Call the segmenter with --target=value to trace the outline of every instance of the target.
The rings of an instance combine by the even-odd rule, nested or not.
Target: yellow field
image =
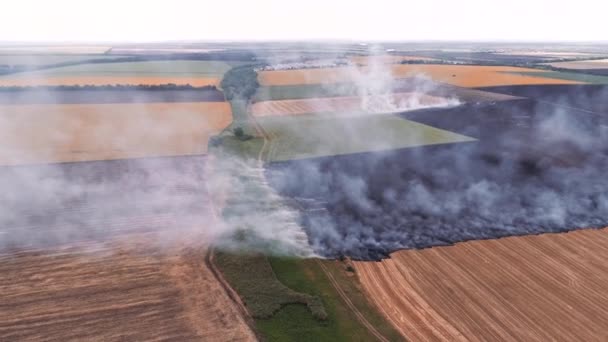
[[[229,104],[222,102],[199,102],[195,103],[97,104],[39,105],[10,105],[0,106],[0,165],[13,165],[39,163],[102,160],[144,157],[199,154],[206,153],[209,136],[217,133],[230,124],[232,117]]]
[[[466,87],[482,87],[512,85],[541,84],[576,84],[581,82],[532,76],[512,74],[518,72],[538,72],[538,70],[525,68],[500,66],[443,65],[409,64],[411,65],[391,65],[389,70],[395,78],[404,78],[419,75],[425,75],[436,81]],[[367,67],[356,68],[345,67],[341,68],[328,68],[270,71],[263,71],[259,73],[260,84],[264,86],[272,86],[350,82],[358,80],[361,76],[374,71]]]
[[[191,85],[197,87],[212,85],[218,85],[221,79],[213,77],[171,76],[167,77],[163,76],[99,76],[95,75],[75,76],[56,76],[52,75],[25,77],[17,75],[19,77],[4,77],[0,78],[0,86],[57,86],[88,85],[159,85],[172,83],[179,85]]]

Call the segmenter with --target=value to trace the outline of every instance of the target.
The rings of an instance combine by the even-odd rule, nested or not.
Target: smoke
[[[487,130],[478,142],[461,143],[364,154],[294,161],[273,164],[267,173],[272,184],[285,196],[307,199],[299,201],[303,215],[302,221],[314,250],[321,255],[331,257],[346,255],[360,259],[381,259],[397,249],[423,248],[469,240],[495,238],[514,235],[560,232],[581,228],[602,227],[608,224],[608,182],[602,174],[608,165],[608,137],[597,121],[557,106],[535,105],[522,112],[522,108],[507,102],[482,106],[465,106],[460,112],[449,109],[421,111],[412,115],[464,133]],[[307,203],[325,200],[321,210]],[[457,126],[448,119],[450,115],[460,115]],[[501,116],[500,125],[493,125],[494,116]],[[475,115],[464,115],[468,111],[476,111]]]

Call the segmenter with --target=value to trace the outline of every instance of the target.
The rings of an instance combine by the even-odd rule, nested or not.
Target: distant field
[[[0,46],[0,54],[42,54],[40,55],[49,54],[102,54],[106,52],[111,48],[110,46],[88,45],[46,45],[42,46],[30,45],[15,45],[11,46]]]
[[[572,84],[608,84],[608,76],[594,75],[587,74],[581,73],[570,72],[554,71],[535,71],[528,71],[520,72],[518,71],[512,72],[517,75],[522,75],[526,77],[539,75],[540,77],[551,78],[558,81],[552,84],[568,84],[569,81],[571,85]],[[530,86],[536,83],[529,83]],[[567,83],[558,83],[563,81]],[[511,84],[514,85],[521,85],[519,84]]]
[[[9,65],[13,66],[17,65],[34,66],[52,65],[56,64],[72,62],[78,62],[95,59],[103,59],[110,60],[123,57],[119,55],[91,54],[3,54],[0,49],[0,65]]]
[[[227,63],[215,61],[147,61],[143,62],[105,63],[85,64],[48,69],[39,71],[18,73],[4,76],[0,76],[0,86],[54,85],[97,85],[120,84],[134,85],[143,84],[157,85],[170,83],[182,85],[187,84],[194,86],[217,85],[221,77],[231,66]]]
[[[608,253],[608,231],[591,229],[559,234],[547,234],[460,243],[453,246],[401,251],[392,254],[391,258],[378,262],[355,262],[355,267],[369,297],[400,332],[410,340],[479,341],[515,340],[528,341],[608,341],[608,294],[605,289]]]
[[[358,65],[388,64],[398,64],[403,61],[436,61],[437,59],[429,57],[421,56],[395,55],[378,55],[376,56],[356,56],[350,58],[352,62]]]
[[[596,69],[600,69],[604,68],[608,69],[608,59],[601,59],[599,60],[585,60],[577,61],[565,62],[545,63],[548,65],[559,68],[578,70]]]
[[[384,113],[397,112],[428,107],[444,106],[450,103],[448,99],[429,95],[421,93],[409,92],[411,93],[401,93],[363,97],[342,97],[316,98],[289,100],[265,101],[256,103],[252,105],[250,112],[257,117],[283,115],[309,114],[312,113],[352,113],[360,112],[371,113]]]
[[[198,102],[194,103],[182,102],[183,103],[111,104],[23,105],[12,105],[0,106],[0,165],[116,159],[159,156],[202,154],[207,152],[207,142],[210,135],[217,133],[229,125],[232,120],[229,103],[223,102]]]
[[[544,77],[539,74],[534,74],[539,70],[515,67],[495,66],[447,65],[408,64],[404,65],[392,65],[386,71],[395,78],[403,78],[418,75],[425,75],[436,81],[464,87],[484,87],[504,85],[535,84],[559,84],[580,83],[580,81]],[[364,81],[366,75],[375,71],[367,67],[359,68],[336,68],[269,71],[263,71],[258,74],[261,85],[268,86],[333,83]]]
[[[311,115],[299,116],[265,117],[257,119],[264,130],[271,138],[270,150],[266,159],[272,161],[280,161],[356,153],[397,149],[416,146],[473,141],[474,139],[447,131],[406,120],[390,114],[347,117],[327,117]]]

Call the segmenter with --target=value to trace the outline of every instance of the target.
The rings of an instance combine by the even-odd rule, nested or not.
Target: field
[[[390,150],[416,146],[473,141],[474,139],[461,135],[402,119],[397,116],[388,114],[367,116],[333,117],[326,115],[263,117],[257,119],[264,131],[269,135],[271,142],[269,150],[266,156],[266,160],[273,161],[280,161],[349,154],[365,152]]]
[[[1,185],[5,194],[22,194],[0,197],[0,205],[11,214],[0,216],[0,271],[3,275],[0,284],[3,299],[0,305],[0,340],[56,341],[77,340],[151,340],[156,339],[234,341],[255,339],[238,305],[229,297],[216,278],[205,257],[209,237],[217,223],[212,212],[204,183],[206,158],[199,156],[53,164],[39,166],[0,167]]]
[[[250,107],[250,111],[252,115],[258,117],[284,115],[290,115],[316,113],[336,113],[336,115],[352,115],[356,113],[364,113],[377,114],[403,111],[437,106],[441,107],[450,104],[449,99],[434,96],[421,93],[409,92],[411,93],[400,93],[363,97],[343,97],[308,99],[271,101],[257,102]]]
[[[437,82],[443,82],[454,85],[466,87],[485,87],[507,85],[546,84],[567,84],[578,83],[582,81],[552,78],[553,74],[545,73],[538,73],[539,70],[525,68],[498,66],[445,65],[410,64],[412,65],[392,65],[389,73],[395,78],[403,78],[418,75],[425,75]],[[261,84],[267,86],[330,83],[336,83],[364,81],[367,73],[373,70],[366,67],[356,68],[308,69],[296,70],[266,71],[260,72],[259,80]]]
[[[378,55],[376,56],[359,56],[351,57],[350,59],[354,64],[359,65],[389,64],[398,64],[404,61],[432,61],[437,59],[421,56],[392,55]]]
[[[83,62],[81,61],[104,59],[110,60],[122,57],[121,56],[115,55],[89,54],[37,54],[4,54],[0,48],[0,65],[23,66],[41,66],[58,64],[62,63]]]
[[[227,63],[214,61],[157,61],[85,64],[47,69],[38,71],[22,72],[8,75],[0,76],[0,86],[73,85],[112,85],[116,84],[127,85],[137,85],[141,84],[154,85],[171,83],[181,85],[189,84],[195,86],[218,85],[222,75],[231,67]]]
[[[563,234],[551,234],[460,243],[454,246],[395,252],[390,258],[381,262],[356,262],[355,267],[370,298],[407,338],[418,341],[487,341],[491,340],[562,341],[605,341],[608,337],[608,297],[604,286],[608,267],[604,261],[608,256],[608,230],[584,230]]]
[[[608,68],[608,59],[596,59],[594,60],[586,60],[566,62],[562,62],[546,63],[548,65],[559,68],[578,70],[597,69]]]
[[[0,118],[2,133],[0,137],[0,164],[5,165],[132,158],[179,155],[204,154],[207,149],[207,142],[210,135],[216,134],[229,125],[232,119],[228,102],[183,102],[181,103],[72,104],[8,105],[0,106]]]

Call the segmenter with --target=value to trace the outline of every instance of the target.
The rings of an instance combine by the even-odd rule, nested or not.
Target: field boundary
[[[370,333],[376,337],[379,341],[386,342],[391,342],[386,338],[378,331],[374,327],[365,317],[352,302],[344,292],[333,276],[321,261],[322,260],[317,259],[316,261],[329,280],[333,287],[337,291],[341,298],[353,312],[361,324],[367,328]]]

